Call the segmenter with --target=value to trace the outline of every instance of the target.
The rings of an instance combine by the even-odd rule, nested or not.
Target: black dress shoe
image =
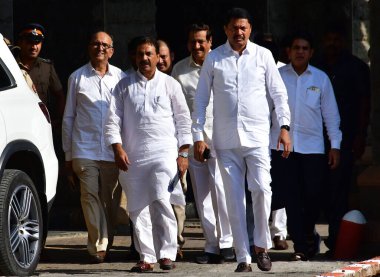
[[[270,271],[271,269],[272,264],[269,256],[267,252],[260,252],[256,254],[257,256],[257,265],[260,270],[265,271]]]
[[[230,248],[224,248],[220,249],[220,256],[222,256],[225,261],[231,261],[235,260],[235,256],[233,248],[232,247]]]
[[[240,262],[235,270],[235,272],[252,272],[252,269],[250,265],[244,262],[241,263]]]
[[[305,254],[300,252],[295,252],[297,253],[293,253],[290,259],[292,261],[308,261],[309,258]]]
[[[224,262],[224,260],[222,256],[217,254],[206,252],[201,256],[199,256],[195,258],[196,263],[201,264],[220,264]]]

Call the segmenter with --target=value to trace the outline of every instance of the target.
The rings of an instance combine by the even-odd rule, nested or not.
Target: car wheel
[[[0,275],[17,275],[19,276],[32,275],[37,266],[41,251],[43,236],[43,221],[40,202],[37,192],[32,181],[27,174],[19,170],[5,170],[0,185]]]

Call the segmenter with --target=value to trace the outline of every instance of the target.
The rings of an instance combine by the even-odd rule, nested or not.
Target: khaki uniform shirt
[[[54,91],[62,90],[62,85],[58,77],[53,64],[49,59],[43,59],[38,57],[35,63],[32,68],[28,72],[35,86],[40,99],[49,107],[52,103],[51,102],[51,92]],[[22,64],[18,58],[18,61],[20,68],[26,68]]]

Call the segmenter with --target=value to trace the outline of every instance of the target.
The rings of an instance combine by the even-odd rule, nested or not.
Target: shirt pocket
[[[312,108],[318,108],[320,107],[321,89],[315,86],[311,86],[306,89],[305,101],[306,105]]]
[[[158,95],[153,98],[154,105],[153,105],[155,113],[156,112],[163,113],[171,113],[171,102],[170,98],[166,95]]]

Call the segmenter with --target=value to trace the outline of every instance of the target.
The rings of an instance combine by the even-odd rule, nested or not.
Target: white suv
[[[54,151],[49,113],[46,107],[28,86],[11,52],[0,34],[0,275],[31,275],[37,266],[42,248],[47,235],[48,219],[48,212],[55,198],[58,173],[58,162]]]

